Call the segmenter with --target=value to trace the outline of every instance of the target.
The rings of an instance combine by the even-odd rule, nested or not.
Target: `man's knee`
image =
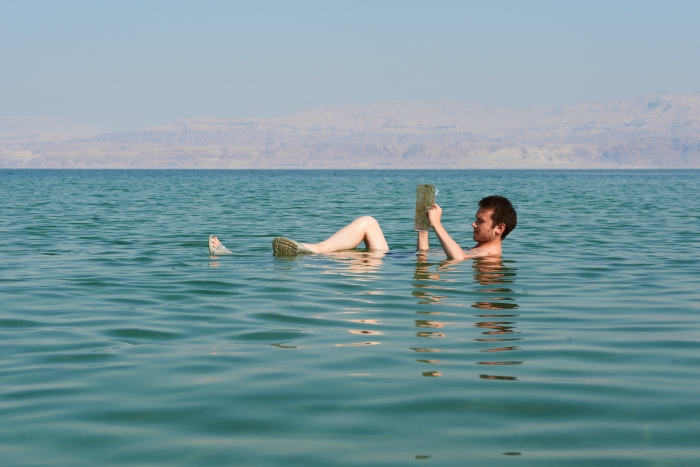
[[[378,227],[379,225],[378,221],[371,216],[363,216],[356,219],[355,222],[360,223],[365,226],[370,227]]]

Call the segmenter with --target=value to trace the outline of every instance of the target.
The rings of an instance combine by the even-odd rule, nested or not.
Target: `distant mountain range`
[[[539,107],[522,110],[448,103],[381,103],[365,106],[323,107],[284,117],[265,119],[235,120],[196,119],[179,121],[170,125],[127,132],[94,134],[91,129],[62,123],[52,118],[0,117],[0,168],[215,168],[220,169],[287,168],[319,169],[328,168],[691,168],[700,168],[700,94],[653,94],[634,99],[582,103],[564,108]]]

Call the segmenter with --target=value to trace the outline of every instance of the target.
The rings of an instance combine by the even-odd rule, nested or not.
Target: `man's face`
[[[480,207],[476,213],[475,220],[471,225],[473,229],[473,240],[479,243],[485,243],[493,240],[501,234],[502,230],[502,225],[494,226],[492,219],[493,209],[485,209]]]

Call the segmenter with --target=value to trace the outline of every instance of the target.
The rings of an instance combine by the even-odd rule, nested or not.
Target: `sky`
[[[50,115],[107,131],[123,131],[169,123],[186,118],[265,118],[287,115],[323,105],[363,105],[386,101],[447,101],[521,108],[539,105],[564,106],[584,101],[629,98],[655,92],[691,93],[700,92],[700,2],[696,1],[411,1],[204,1],[68,1],[0,0],[0,115]]]

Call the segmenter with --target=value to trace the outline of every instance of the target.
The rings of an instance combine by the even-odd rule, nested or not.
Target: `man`
[[[441,224],[441,218],[442,210],[438,205],[434,205],[428,209],[428,216],[430,224],[449,259],[461,260],[473,257],[500,256],[502,252],[501,244],[503,239],[515,228],[517,221],[517,215],[511,203],[507,198],[495,195],[486,197],[479,201],[479,208],[476,213],[475,220],[471,225],[473,229],[473,240],[478,243],[472,248],[465,251],[454,241]],[[418,250],[425,250],[429,248],[427,231],[419,231],[418,236]]]
[[[473,238],[477,243],[474,247],[465,251],[453,240],[441,224],[442,209],[437,204],[428,209],[428,217],[435,233],[449,259],[462,260],[475,257],[500,256],[502,240],[515,228],[517,221],[516,212],[508,199],[501,196],[489,196],[481,200],[474,221],[471,225],[473,229]],[[325,253],[353,249],[363,242],[368,249],[379,252],[387,252],[389,248],[378,222],[370,216],[363,216],[353,221],[325,240],[319,243],[302,243],[283,237],[273,239],[273,254],[278,255]],[[215,236],[210,236],[209,245],[211,254],[223,254],[228,252]],[[429,249],[428,231],[418,232],[418,250],[425,250]]]

